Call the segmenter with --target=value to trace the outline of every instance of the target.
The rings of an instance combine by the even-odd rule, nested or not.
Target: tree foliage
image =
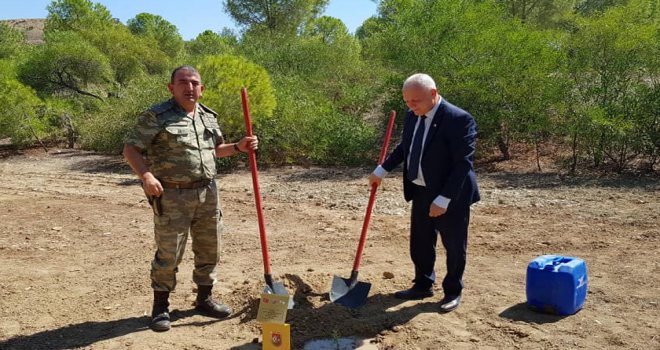
[[[82,147],[96,151],[119,154],[122,150],[126,135],[135,125],[138,115],[150,106],[168,98],[167,84],[169,77],[165,74],[160,75],[144,76],[133,80],[122,88],[115,97],[108,99],[103,107],[97,111],[88,115],[81,113],[73,113],[72,117],[80,137],[80,142]]]
[[[596,165],[609,162],[621,170],[643,153],[656,160],[657,148],[657,114],[648,112],[656,97],[658,74],[658,4],[652,1],[630,0],[624,5],[614,1],[601,4],[585,1],[548,1],[506,0],[471,2],[456,1],[432,2],[421,0],[385,0],[380,2],[378,15],[367,20],[359,31],[364,55],[371,60],[381,60],[398,72],[397,82],[412,72],[427,72],[436,78],[443,96],[472,112],[478,120],[482,145],[497,145],[505,159],[511,156],[509,145],[513,142],[528,141],[538,147],[539,143],[557,137],[568,136],[574,152],[573,169],[580,153],[588,153]],[[390,99],[399,98],[396,92]],[[591,17],[580,14],[595,13]]]
[[[365,122],[364,115],[374,112],[374,102],[381,90],[378,75],[384,72],[373,65],[369,65],[360,58],[360,45],[341,22],[335,18],[325,16],[309,22],[300,34],[295,36],[282,33],[267,34],[255,32],[245,33],[238,49],[245,55],[266,68],[271,74],[275,83],[276,98],[278,103],[272,117],[263,119],[259,126],[260,137],[275,148],[262,150],[261,154],[276,163],[359,164],[372,159],[374,136],[379,125]]]
[[[48,7],[48,14],[45,29],[46,32],[62,31],[83,31],[94,30],[98,31],[103,30],[116,24],[107,8],[99,3],[94,3],[89,0],[54,0]]]
[[[540,25],[544,27],[550,27],[572,13],[576,4],[576,0],[497,0],[511,17],[516,18],[522,21]]]
[[[582,15],[588,16],[600,14],[604,12],[609,8],[625,4],[628,0],[577,0],[575,6],[576,11]]]
[[[240,91],[243,87],[247,88],[249,93],[251,113],[254,118],[254,123],[258,125],[261,118],[271,116],[276,103],[269,75],[264,68],[244,58],[230,55],[220,55],[218,56],[206,56],[199,63],[197,67],[202,77],[205,88],[202,102],[210,106],[218,112],[218,120],[225,136],[231,139],[235,139],[244,134],[245,130],[242,115],[242,108],[240,96]]]
[[[48,39],[48,43],[36,49],[34,53],[23,63],[19,67],[18,75],[20,80],[33,88],[43,96],[49,95],[60,92],[71,94],[78,94],[93,97],[100,100],[104,98],[94,91],[97,85],[108,83],[111,75],[111,70],[108,58],[97,49],[74,32],[66,31],[51,34]]]
[[[158,48],[158,44],[153,37],[140,37],[132,35],[126,27],[120,26],[116,26],[101,32],[86,32],[82,34],[85,38],[103,53],[108,59],[112,68],[114,80],[118,83],[123,85],[134,79],[147,75],[156,75],[165,73],[171,65],[171,61],[164,52]]]
[[[186,47],[189,53],[194,56],[217,55],[221,54],[232,53],[234,45],[236,45],[235,38],[226,35],[224,36],[210,30],[206,30],[198,35],[196,38],[186,43]]]
[[[336,104],[321,91],[308,88],[307,82],[302,77],[286,76],[278,79],[276,90],[277,106],[272,116],[262,119],[256,131],[264,144],[269,146],[260,148],[260,152],[267,159],[276,164],[293,164],[356,165],[374,161],[374,144],[378,126],[336,108]]]
[[[10,62],[4,60],[0,60],[0,101],[0,109],[2,112],[0,115],[0,138],[11,138],[13,144],[22,145],[36,142],[37,138],[45,137],[50,130],[50,125],[39,113],[43,105],[43,103],[36,94],[34,90],[18,81],[13,67]]]
[[[21,31],[17,29],[12,27],[5,23],[0,23],[0,59],[11,58],[21,52],[25,45],[25,35]]]
[[[657,136],[653,136],[658,130],[658,112],[649,112],[648,106],[657,103],[657,90],[660,86],[658,74],[658,54],[660,50],[660,16],[653,4],[643,0],[631,0],[627,5],[609,8],[602,16],[583,18],[578,21],[578,31],[571,37],[568,66],[569,73],[574,82],[575,92],[580,95],[581,105],[572,121],[585,126],[579,130],[575,129],[575,138],[581,140],[596,166],[608,159],[620,171],[641,153],[646,152],[657,153]]]
[[[426,72],[435,77],[442,95],[471,112],[477,117],[481,133],[486,139],[498,145],[504,157],[509,158],[509,143],[517,139],[544,124],[553,99],[553,80],[549,74],[558,67],[559,54],[555,37],[548,33],[527,27],[519,22],[503,20],[504,14],[501,7],[492,2],[455,2],[430,5],[425,1],[389,1],[381,3],[381,17],[377,19],[382,29],[373,33],[363,42],[370,57],[382,56],[391,64],[402,72],[399,81],[414,72]]]
[[[224,5],[227,12],[237,23],[247,30],[263,31],[293,34],[303,27],[307,22],[321,14],[330,0],[225,0]]]
[[[206,31],[184,44],[175,26],[155,14],[141,13],[124,25],[115,20],[104,6],[89,0],[55,0],[50,4],[44,46],[24,46],[19,32],[0,25],[0,107],[5,111],[31,110],[20,119],[13,113],[0,117],[3,134],[18,142],[32,142],[37,138],[63,138],[95,150],[117,153],[138,112],[169,96],[163,85],[172,67],[186,62],[199,68],[207,88],[202,102],[220,113],[219,121],[229,141],[241,137],[244,131],[240,107],[240,87],[248,86],[257,134],[261,136],[260,160],[274,164],[373,164],[387,111],[405,111],[400,89],[404,77],[420,71],[434,76],[443,97],[473,113],[479,125],[479,152],[499,150],[503,158],[516,157],[512,144],[528,143],[537,150],[537,160],[544,142],[572,150],[570,159],[555,158],[575,171],[582,165],[609,166],[621,171],[633,166],[654,169],[660,156],[660,5],[657,0],[483,0],[477,1],[379,0],[377,14],[364,22],[353,36],[339,19],[322,15],[328,0],[224,0],[225,9],[243,29],[238,35],[226,29],[218,33]],[[25,101],[18,101],[19,94],[27,96]]]
[[[131,23],[139,35],[133,35],[127,27],[113,19],[110,13],[103,5],[87,0],[56,0],[48,6],[49,13],[46,23],[45,33],[47,42],[54,36],[63,31],[74,32],[80,36],[79,40],[86,41],[98,49],[107,57],[112,69],[114,80],[120,84],[125,84],[131,80],[146,74],[162,74],[170,65],[170,59],[163,49],[169,54],[176,56],[181,48],[182,40],[176,41],[178,34],[176,28],[158,16],[147,14],[140,14]],[[171,42],[164,41],[171,38]]]
[[[344,44],[353,45],[353,39],[344,23],[340,19],[329,16],[322,16],[309,22],[308,23],[305,29],[304,36],[315,37],[320,39],[322,43],[329,45],[340,45]]]
[[[175,26],[160,16],[147,13],[140,13],[134,18],[128,20],[127,25],[131,32],[136,35],[149,38],[153,38],[157,43],[161,51],[171,58],[176,58],[181,52],[184,46],[184,42]]]

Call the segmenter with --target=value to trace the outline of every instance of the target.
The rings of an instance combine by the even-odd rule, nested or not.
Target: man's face
[[[199,74],[190,72],[190,71],[183,69],[176,72],[173,82],[168,84],[168,88],[172,95],[179,105],[187,109],[194,106],[204,90],[204,87],[201,81]]]
[[[425,114],[431,110],[434,106],[437,100],[437,89],[429,89],[418,86],[410,86],[405,88],[404,88],[402,92],[404,100],[406,104],[415,114],[419,116]]]

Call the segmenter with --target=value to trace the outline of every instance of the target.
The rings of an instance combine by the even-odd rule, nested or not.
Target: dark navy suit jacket
[[[469,208],[471,204],[477,202],[480,198],[473,165],[476,142],[476,123],[470,114],[442,98],[441,102],[434,116],[424,144],[421,166],[427,190],[434,198],[441,195],[450,199],[448,212]],[[405,116],[402,139],[381,166],[389,172],[404,162],[404,196],[407,201],[412,200],[414,184],[405,177],[408,168],[407,161],[417,118],[410,109]]]

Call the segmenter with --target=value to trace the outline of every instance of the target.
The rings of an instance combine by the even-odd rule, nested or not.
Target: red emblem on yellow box
[[[291,350],[290,328],[290,324],[262,323],[263,331],[263,350]]]

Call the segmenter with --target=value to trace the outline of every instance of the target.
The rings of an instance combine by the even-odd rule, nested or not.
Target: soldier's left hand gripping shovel
[[[357,281],[359,267],[363,250],[365,245],[367,232],[375,200],[378,184],[373,184],[361,233],[360,239],[351,274],[349,280],[335,275],[333,278],[331,289],[329,296],[331,301],[350,308],[357,308],[362,306],[366,303],[371,284]],[[379,166],[384,161],[392,133],[394,121],[396,115],[395,111],[391,111],[385,138],[378,161]]]
[[[264,218],[258,180],[258,173],[256,159],[256,155],[253,149],[249,149],[248,153],[249,157],[250,167],[252,175],[253,187],[257,212],[261,246],[263,261],[266,286],[264,289],[264,293],[283,295],[289,295],[288,292],[282,283],[273,281],[270,264]],[[249,108],[249,102],[246,88],[241,89],[242,104],[247,136],[253,136],[252,126]],[[292,309],[295,305],[293,298],[289,296],[288,309]]]

